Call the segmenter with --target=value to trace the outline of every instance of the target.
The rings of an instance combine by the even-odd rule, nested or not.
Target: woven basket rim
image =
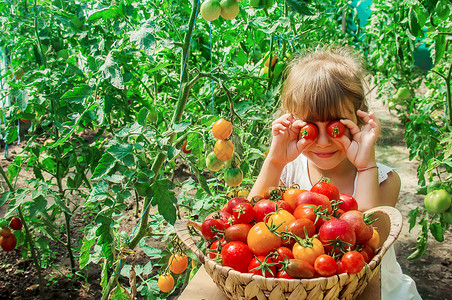
[[[324,283],[330,281],[336,281],[373,270],[379,265],[383,256],[395,241],[400,233],[402,228],[402,216],[399,210],[393,207],[387,206],[379,206],[366,211],[363,214],[368,215],[379,212],[386,214],[389,218],[390,224],[390,231],[387,238],[371,261],[357,274],[342,273],[327,277],[319,277],[308,279],[295,279],[273,278],[264,277],[259,275],[248,273],[243,273],[226,266],[221,265],[215,261],[208,258],[196,245],[192,238],[188,229],[188,226],[196,227],[199,232],[200,224],[186,219],[177,220],[174,226],[176,233],[182,242],[197,256],[201,263],[206,264],[213,264],[216,270],[224,274],[232,272],[237,277],[247,280],[251,280],[254,278],[259,278],[268,280],[274,282],[297,282]]]

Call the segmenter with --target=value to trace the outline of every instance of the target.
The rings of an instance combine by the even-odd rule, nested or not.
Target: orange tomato
[[[232,158],[234,149],[234,146],[231,140],[218,140],[215,145],[214,147],[214,151],[215,155],[218,159],[222,161],[226,161]]]
[[[293,247],[292,251],[295,259],[298,259],[303,260],[311,264],[312,265],[314,265],[315,259],[320,255],[324,254],[324,248],[322,243],[319,239],[315,238],[314,238],[307,240],[308,239],[303,240],[307,242],[307,244],[303,245],[302,245],[297,242]],[[313,242],[308,242],[311,241]]]
[[[296,199],[298,195],[306,191],[296,188],[288,188],[290,189],[286,189],[286,190],[282,196],[282,199],[291,205],[294,210],[296,207]]]
[[[158,279],[158,285],[161,291],[165,293],[167,293],[171,291],[173,289],[174,285],[174,279],[172,275],[168,274],[169,275],[160,275],[160,277]]]
[[[219,140],[224,140],[228,138],[232,132],[233,128],[233,127],[232,123],[222,118],[213,123],[212,132],[213,136]]]
[[[181,255],[177,253],[172,255],[171,256],[169,260],[169,270],[175,274],[179,274],[183,273],[186,269],[188,264],[188,260],[187,256],[183,254]]]
[[[373,234],[371,238],[367,243],[367,244],[374,252],[377,249],[380,243],[380,237],[378,232],[374,227],[373,230]]]
[[[247,238],[247,242],[248,246],[254,255],[262,255],[266,256],[271,252],[276,250],[282,244],[281,238],[271,231],[264,222],[258,222],[251,228],[248,234]]]

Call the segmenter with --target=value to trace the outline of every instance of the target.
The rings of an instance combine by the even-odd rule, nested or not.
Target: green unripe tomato
[[[406,87],[400,87],[397,92],[394,96],[395,99],[400,100],[404,100],[409,99],[411,95],[410,90]]]
[[[242,182],[243,178],[243,174],[242,170],[238,167],[229,167],[225,172],[224,177],[226,184],[227,184],[232,187],[234,187],[239,186]]]
[[[237,16],[239,12],[239,5],[237,0],[221,0],[220,4],[221,8],[221,15],[224,19],[229,20],[235,19]]]
[[[435,190],[427,194],[424,199],[424,204],[428,211],[432,213],[442,213],[448,210],[451,204],[451,195],[444,189],[438,189],[440,190]]]
[[[219,170],[224,166],[224,162],[218,159],[213,151],[207,155],[206,159],[206,163],[207,167],[209,170],[214,172]]]
[[[207,21],[212,21],[217,20],[221,13],[221,10],[220,1],[216,0],[206,0],[201,4],[200,11],[202,17]]]
[[[260,5],[260,0],[250,0],[250,6],[254,8],[258,8]]]
[[[274,79],[278,79],[280,75],[281,75],[285,68],[285,66],[284,62],[278,61],[280,62],[277,62],[274,68]]]

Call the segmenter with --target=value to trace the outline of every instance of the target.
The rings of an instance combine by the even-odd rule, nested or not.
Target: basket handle
[[[181,241],[196,255],[201,263],[205,262],[206,258],[202,251],[197,247],[189,231],[188,226],[191,226],[200,231],[200,224],[197,223],[189,220],[183,219],[181,220],[177,220],[174,225],[174,228],[176,233]]]
[[[381,247],[381,258],[395,241],[400,233],[403,225],[403,220],[402,215],[399,210],[393,207],[389,206],[379,206],[368,210],[364,212],[367,215],[372,214],[377,212],[381,212],[387,215],[389,219],[390,224],[389,225],[390,230],[388,236],[385,241]]]

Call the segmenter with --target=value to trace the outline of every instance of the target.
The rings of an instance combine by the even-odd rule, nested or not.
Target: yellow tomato
[[[298,259],[306,261],[311,264],[314,265],[315,259],[320,255],[325,253],[324,248],[322,243],[319,239],[315,238],[303,240],[306,241],[308,245],[301,245],[301,244],[297,242],[293,247],[292,251],[295,259]]]
[[[285,210],[280,210],[272,214],[271,214],[267,221],[267,225],[271,226],[269,225],[279,226],[277,230],[280,232],[285,231],[287,231],[287,228],[289,224],[295,220],[295,217],[289,212]]]

